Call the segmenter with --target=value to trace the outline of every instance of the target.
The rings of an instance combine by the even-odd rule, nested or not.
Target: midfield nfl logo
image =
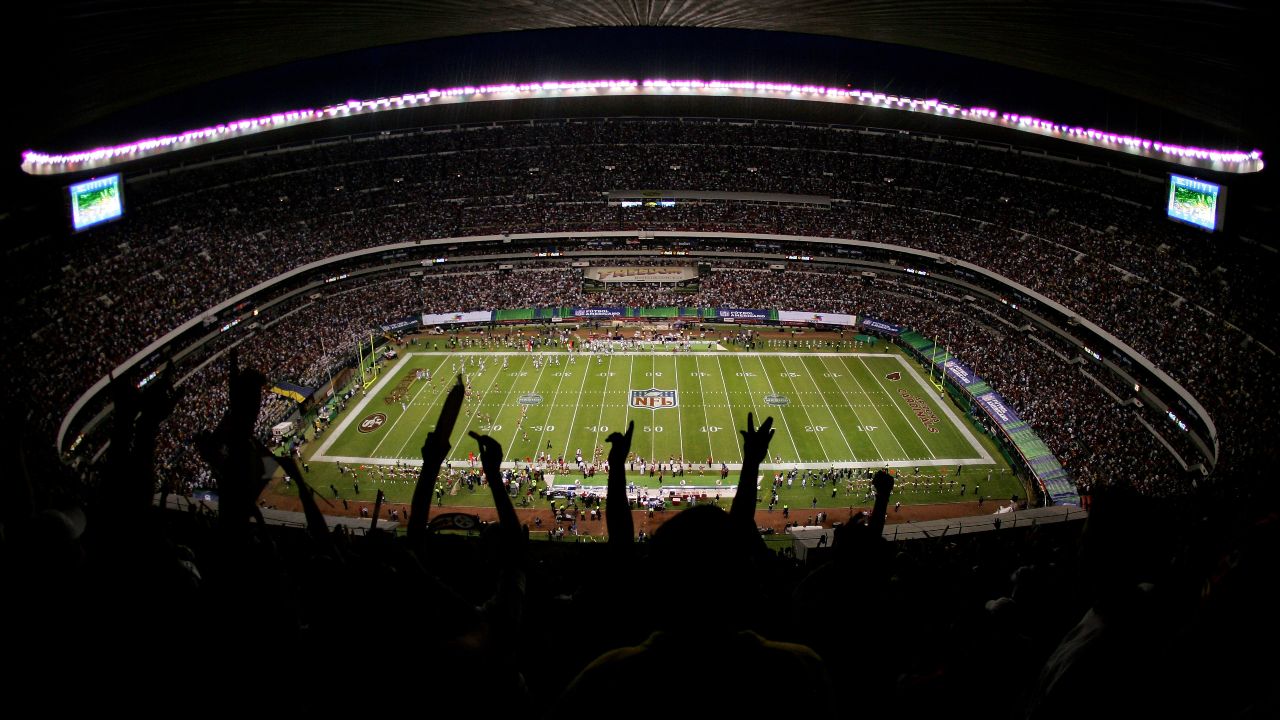
[[[635,408],[653,409],[674,408],[678,403],[676,390],[661,390],[654,388],[644,390],[630,390],[630,407]]]

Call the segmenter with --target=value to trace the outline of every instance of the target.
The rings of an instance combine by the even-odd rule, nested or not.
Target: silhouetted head
[[[754,527],[745,523],[732,521],[727,513],[715,506],[703,505],[682,512],[663,524],[653,535],[651,557],[661,581],[654,590],[665,609],[709,607],[723,608],[729,605],[744,607],[744,595],[754,586],[752,574],[752,555],[759,538],[753,538]]]

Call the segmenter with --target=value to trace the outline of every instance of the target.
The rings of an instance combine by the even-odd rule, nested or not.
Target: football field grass
[[[774,416],[776,432],[763,470],[802,468],[947,466],[994,463],[989,452],[911,363],[897,355],[840,353],[645,352],[598,355],[546,353],[535,367],[535,353],[438,353],[424,352],[405,355],[330,431],[311,461],[351,464],[420,463],[419,448],[433,426],[452,379],[462,372],[473,390],[451,438],[453,461],[466,461],[474,443],[465,437],[468,430],[491,435],[504,445],[507,463],[536,461],[539,451],[572,462],[579,449],[587,461],[610,433],[636,423],[633,453],[652,461],[738,467],[742,454],[740,429],[749,411],[759,419]],[[398,386],[406,393],[403,400],[386,401]],[[413,380],[420,370],[428,370],[433,381]]]

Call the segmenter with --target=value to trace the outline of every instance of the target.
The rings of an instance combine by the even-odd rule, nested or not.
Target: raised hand
[[[170,416],[184,395],[186,391],[175,389],[173,382],[174,362],[166,357],[164,370],[158,376],[142,394],[140,424],[148,428],[156,428],[165,419]]]
[[[630,421],[625,434],[614,432],[605,439],[612,444],[609,454],[609,470],[607,492],[606,522],[609,546],[621,552],[632,552],[633,545],[634,523],[626,493],[626,460],[629,455],[634,431],[634,421]]]
[[[500,468],[503,455],[502,446],[494,439],[487,435],[482,436],[473,431],[469,431],[468,435],[479,443],[479,454],[482,467],[487,478],[497,477],[501,480],[501,472]]]
[[[172,379],[174,363],[166,358],[166,366],[156,379],[142,393],[137,393],[135,384],[127,382],[133,402],[124,412],[137,418],[132,437],[127,444],[130,448],[126,470],[123,476],[116,478],[117,491],[133,510],[150,506],[157,482],[154,476],[154,459],[160,424],[172,413],[182,396],[182,392],[174,389]],[[161,488],[162,503],[168,493],[166,488]]]
[[[872,538],[878,538],[883,531],[890,497],[894,484],[892,475],[886,471],[880,470],[873,476],[872,485],[876,493],[875,505],[868,523]]]
[[[772,417],[767,418],[757,430],[752,413],[748,413],[746,430],[740,431],[744,438],[743,453],[743,460],[738,487],[730,509],[730,517],[747,522],[754,526],[754,517],[757,494],[756,489],[756,481],[761,461],[768,456],[768,446],[774,434]]]
[[[489,436],[470,431],[468,435],[478,442],[482,467],[493,497],[503,535],[509,542],[520,543],[524,540],[517,515],[501,474],[501,465],[503,454],[502,446],[496,440]]]
[[[463,376],[459,375],[457,381],[450,391],[443,405],[441,413],[437,421],[435,429],[427,435],[421,450],[424,463],[436,458],[434,469],[438,470],[439,463],[443,461],[451,448],[449,439],[454,428],[465,397],[465,388],[462,381]],[[428,467],[424,465],[424,473]]]
[[[108,387],[107,393],[112,399],[114,406],[115,422],[117,426],[124,420],[130,428],[136,418],[141,402],[141,394],[136,385],[126,377],[112,377]]]
[[[378,488],[376,495],[372,517],[370,531],[378,531],[377,524],[378,523],[382,504],[385,496],[382,490]]]
[[[743,464],[753,464],[757,466],[768,457],[768,446],[774,434],[772,417],[767,418],[758,429],[755,428],[753,414],[749,412],[747,420],[747,429],[739,432],[743,437]]]
[[[125,377],[112,377],[107,391],[113,402],[114,410],[114,421],[110,435],[110,443],[106,457],[105,474],[113,484],[116,478],[125,476],[131,472],[131,460],[134,430],[141,402],[141,396],[136,386]]]
[[[886,471],[880,470],[873,476],[872,485],[876,493],[878,502],[883,497],[883,501],[887,503],[893,487],[894,483],[892,475]]]
[[[266,377],[257,370],[250,368],[241,369],[239,365],[238,348],[232,348],[229,353],[228,408],[219,429],[236,434],[251,434],[260,412],[262,387],[267,383]]]
[[[630,452],[634,429],[634,421],[630,421],[626,434],[614,432],[607,437],[606,441],[612,444],[608,455],[611,471],[613,467],[625,468],[625,464]]]
[[[411,511],[408,529],[409,538],[416,542],[425,538],[429,517],[431,502],[431,494],[437,479],[441,465],[444,461],[451,447],[449,440],[461,409],[465,394],[465,390],[459,374],[458,381],[449,392],[434,430],[427,435],[421,450],[423,464],[411,503]]]
[[[328,556],[339,561],[343,559],[334,544],[324,517],[315,501],[316,496],[313,490],[306,481],[296,459],[291,455],[286,454],[278,460],[288,476],[297,486],[307,523],[307,532]]]
[[[228,390],[229,399],[227,411],[212,434],[206,432],[197,437],[195,443],[201,455],[219,479],[220,493],[219,521],[228,527],[241,527],[256,510],[253,503],[264,485],[262,452],[253,432],[260,409],[262,388],[266,381],[261,373],[252,369],[240,369],[237,349],[232,347],[228,361]]]

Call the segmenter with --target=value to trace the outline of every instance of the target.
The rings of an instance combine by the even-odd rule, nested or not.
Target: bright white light
[[[64,154],[50,154],[29,150],[23,153],[24,170],[31,173],[75,171],[128,159],[179,144],[211,142],[261,128],[281,127],[354,113],[394,110],[446,97],[455,102],[513,99],[523,93],[535,92],[548,95],[576,93],[602,89],[628,91],[637,95],[666,91],[730,90],[767,97],[780,95],[817,102],[853,102],[888,107],[910,112],[934,112],[997,124],[1028,132],[1048,133],[1104,147],[1132,148],[1149,155],[1181,159],[1208,160],[1235,172],[1254,172],[1262,168],[1261,151],[1221,151],[1161,144],[1157,141],[1056,124],[1051,121],[979,107],[967,108],[930,99],[908,98],[867,91],[809,85],[720,80],[614,79],[457,87],[365,101],[355,100],[317,110],[305,109],[232,122],[170,136],[149,138],[126,144]]]

